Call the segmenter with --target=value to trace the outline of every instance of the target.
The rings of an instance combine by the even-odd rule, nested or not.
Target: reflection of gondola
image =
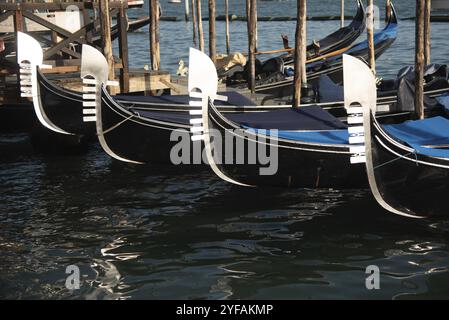
[[[327,75],[336,83],[342,84],[342,55],[347,54],[367,60],[368,58],[368,45],[367,40],[359,43],[317,58],[315,62],[313,58],[307,65],[307,71],[308,81],[312,83],[322,75]],[[256,79],[256,92],[259,93],[271,94],[279,97],[291,95],[293,88],[293,76],[288,74],[286,66],[289,62],[290,58],[286,62],[280,57],[271,59],[264,63],[260,68],[260,79]],[[397,37],[398,23],[395,9],[392,5],[392,13],[389,21],[383,30],[376,33],[374,38],[376,59],[383,54],[393,43]],[[228,81],[229,85],[243,91],[248,91],[246,82],[241,84],[233,84],[232,81]]]
[[[352,158],[352,163],[361,163],[366,162],[366,169],[371,190],[378,203],[387,210],[396,214],[412,217],[432,217],[448,215],[449,198],[447,196],[449,189],[449,119],[444,111],[437,112],[422,120],[409,121],[396,124],[384,125],[380,124],[372,113],[376,106],[375,78],[367,67],[361,62],[348,58],[353,66],[354,77],[345,79],[345,84],[356,88],[356,90],[348,91],[345,95],[346,105],[356,102],[362,105],[362,111],[349,107],[349,113],[357,113],[361,123],[363,118],[363,127],[352,127],[350,132],[359,132],[359,139],[353,147],[354,154]],[[358,86],[353,82],[364,83],[364,86]]]

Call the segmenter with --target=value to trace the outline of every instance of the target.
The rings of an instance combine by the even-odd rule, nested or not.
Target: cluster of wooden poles
[[[423,91],[425,65],[430,63],[430,22],[431,0],[416,0],[416,24],[415,85],[415,106],[418,117],[423,118],[424,114]],[[307,84],[306,70],[307,42],[306,31],[307,9],[307,0],[297,0],[297,22],[296,26],[294,56],[295,61],[294,70],[294,93],[292,102],[293,106],[299,106],[301,99],[301,88]],[[257,0],[246,0],[247,29],[248,33],[248,86],[251,92],[255,92],[255,55],[261,53],[257,51]],[[150,42],[151,62],[153,70],[159,70],[160,66],[159,21],[159,0],[150,0]],[[199,49],[204,51],[204,38],[201,9],[201,0],[190,0],[192,9],[193,37],[195,44],[198,38]],[[369,51],[369,65],[375,74],[374,25],[374,0],[367,0],[367,35]],[[215,32],[216,0],[208,0],[209,19],[209,55],[212,61],[216,62],[216,39]],[[229,8],[229,1],[225,0],[226,32],[226,46],[227,54],[230,54]],[[388,20],[391,14],[391,0],[386,0],[386,19]],[[341,0],[341,28],[345,22],[344,0]],[[188,12],[186,3],[186,20],[188,20]]]

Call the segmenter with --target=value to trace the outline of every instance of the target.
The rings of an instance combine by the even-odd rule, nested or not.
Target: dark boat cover
[[[291,108],[271,111],[252,113],[230,113],[225,115],[226,118],[242,126],[247,127],[262,129],[295,130],[308,130],[319,131],[326,130],[347,129],[346,125],[338,119],[318,106],[309,106],[298,108]],[[190,116],[187,112],[150,111],[147,110],[131,110],[141,117],[155,120],[187,125],[189,124]]]

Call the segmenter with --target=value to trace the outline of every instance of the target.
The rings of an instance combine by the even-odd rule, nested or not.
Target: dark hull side
[[[137,162],[145,164],[170,164],[170,150],[176,145],[178,141],[170,141],[170,136],[174,130],[181,132],[185,139],[190,142],[190,138],[189,127],[177,124],[173,124],[149,119],[141,118],[130,112],[113,101],[111,97],[103,91],[102,93],[101,112],[101,124],[104,140],[110,150],[116,155],[132,162]]]
[[[408,147],[399,143],[395,143],[388,139],[385,132],[379,128],[378,124],[373,121],[371,123],[371,147],[372,163],[367,165],[372,165],[374,174],[373,181],[376,185],[380,197],[378,200],[404,214],[419,217],[444,217],[449,215],[449,162],[446,160],[432,158],[415,154],[406,149]]]
[[[245,155],[244,164],[237,164],[236,154],[234,149],[231,164],[226,164],[226,157],[223,152],[216,157],[222,162],[216,164],[218,168],[224,175],[237,182],[243,184],[257,186],[270,186],[316,188],[362,188],[367,187],[366,171],[364,165],[351,166],[349,162],[349,145],[328,145],[310,144],[279,139],[277,145],[278,163],[277,171],[272,175],[261,175],[260,168],[267,168],[267,165],[257,161],[249,164],[248,150],[257,146],[257,151],[268,155],[272,155],[263,141],[259,140],[261,135],[244,133],[240,130],[234,131],[239,128],[215,111],[213,106],[209,106],[209,128],[215,132],[219,132],[221,137],[225,137],[230,131],[234,132],[234,146],[244,145]],[[211,142],[211,149],[226,145],[224,140],[217,142],[214,137]],[[266,142],[273,143],[268,138]],[[248,147],[250,142],[252,146]]]
[[[49,82],[39,70],[37,73],[38,85],[42,107],[49,120],[57,126],[67,132],[79,135],[91,135],[95,134],[95,123],[92,122],[88,123],[83,123],[83,114],[82,95],[78,93],[66,90]]]

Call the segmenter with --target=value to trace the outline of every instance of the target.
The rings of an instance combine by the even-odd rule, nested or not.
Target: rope
[[[386,162],[375,167],[374,166],[374,170],[378,169],[384,166],[392,163],[402,158],[402,157],[406,157],[413,154],[414,155],[415,155],[416,164],[418,167],[417,156],[416,152],[411,152],[406,154],[401,157],[398,157],[389,161]]]
[[[106,134],[112,131],[121,125],[135,116],[136,115],[130,115],[130,116],[113,126],[104,131],[103,130],[103,134]]]

